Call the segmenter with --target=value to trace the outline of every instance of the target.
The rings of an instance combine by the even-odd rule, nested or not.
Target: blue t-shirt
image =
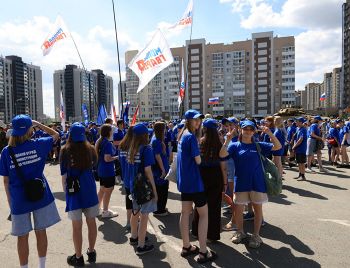
[[[301,144],[298,145],[298,147],[296,147],[295,152],[299,154],[306,154],[307,146],[307,131],[305,127],[300,127],[302,128],[297,128],[296,136],[295,141],[296,143],[302,137],[303,139],[301,143]]]
[[[98,130],[96,128],[92,128],[91,127],[90,132],[92,136],[93,141],[95,144],[98,139]]]
[[[61,175],[67,174],[67,176],[74,176],[79,178],[80,190],[78,193],[71,195],[70,196],[66,190],[66,212],[78,209],[82,209],[92,207],[98,204],[98,199],[95,180],[91,169],[85,170],[79,170],[74,168],[68,169],[65,162],[61,162],[60,167],[61,171]]]
[[[151,140],[150,144],[152,147],[154,156],[154,160],[155,164],[152,166],[152,170],[155,182],[158,185],[162,185],[167,183],[167,181],[163,179],[160,178],[160,177],[162,173],[155,158],[156,155],[160,155],[162,160],[163,165],[165,170],[165,173],[168,173],[169,169],[169,162],[168,157],[166,151],[164,152],[161,140],[157,139],[154,135]]]
[[[197,138],[196,139],[195,135],[187,131],[182,135],[178,145],[177,162],[177,185],[179,192],[184,193],[196,193],[204,191],[204,187],[202,179],[200,174],[199,167],[195,161],[195,157],[200,155]]]
[[[130,189],[130,183],[128,173],[128,169],[127,160],[128,152],[126,151],[122,151],[120,149],[118,153],[121,170],[122,172],[121,171],[122,176],[123,184],[125,188]]]
[[[228,149],[229,156],[233,158],[235,165],[235,181],[234,185],[235,187],[234,192],[247,192],[254,191],[259,192],[266,193],[266,188],[265,179],[263,171],[262,165],[256,144],[252,143],[248,144],[240,142],[230,142]],[[261,150],[261,154],[265,156],[270,155],[273,144],[264,142],[258,142]]]
[[[276,128],[274,133],[273,133],[274,135],[279,141],[281,145],[281,149],[277,150],[278,151],[273,151],[273,155],[278,156],[282,156],[284,153],[285,142],[285,138],[284,134],[282,130],[278,128]]]
[[[312,138],[311,135],[313,133],[318,136],[322,136],[320,134],[320,129],[318,125],[319,124],[314,123],[309,127],[308,134],[308,138],[310,138],[314,139],[316,138]]]
[[[177,141],[178,129],[176,125],[173,129],[171,139],[172,142],[176,142]]]
[[[349,133],[349,128],[345,126],[344,126],[340,129],[339,134],[339,142],[342,143],[345,135],[347,133]]]
[[[134,163],[131,163],[127,162],[127,167],[129,179],[129,188],[132,193],[133,191],[133,187],[135,178],[138,173],[140,168],[140,172],[144,173],[144,169],[147,167],[154,165],[154,157],[152,148],[149,146],[140,146],[139,150],[136,154],[134,159]],[[142,154],[143,164],[143,166],[144,167],[140,166],[142,162],[141,157]]]
[[[338,140],[340,143],[339,136],[339,130],[336,128],[330,128],[329,131],[329,136],[327,137],[332,138],[333,138]]]
[[[114,156],[116,151],[114,145],[105,138],[103,138],[99,145],[98,160],[98,169],[97,167],[98,176],[103,178],[114,177],[115,175],[114,162],[107,162],[103,159],[105,155],[109,155]]]
[[[17,176],[14,165],[10,157],[8,146],[3,149],[0,160],[0,175],[9,177],[9,188],[11,203],[10,205],[11,209],[11,214],[16,215],[24,214],[36,210],[40,209],[55,201],[47,181],[43,173],[47,157],[53,146],[54,141],[52,137],[46,137],[27,141],[13,148],[13,150],[20,168],[25,176],[27,180],[37,178],[43,179],[46,186],[44,196],[40,201],[32,202],[27,200],[24,191],[23,183],[22,179]]]
[[[294,124],[290,126],[287,129],[287,140],[288,142],[292,142],[293,141],[292,139],[294,134],[296,133],[297,128]],[[295,137],[294,138],[295,140]]]

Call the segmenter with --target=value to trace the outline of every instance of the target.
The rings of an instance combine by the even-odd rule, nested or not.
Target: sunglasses
[[[248,131],[254,131],[254,129],[250,127],[245,127],[247,128],[243,128],[243,130]]]

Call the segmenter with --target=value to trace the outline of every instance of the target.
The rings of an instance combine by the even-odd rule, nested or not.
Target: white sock
[[[46,258],[47,257],[40,257],[39,260],[39,268],[45,268]]]
[[[28,268],[28,264],[25,265],[21,266],[19,267],[21,268]]]

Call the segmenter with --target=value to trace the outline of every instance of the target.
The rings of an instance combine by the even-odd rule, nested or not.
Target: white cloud
[[[281,6],[280,10],[276,10],[276,0],[220,0],[220,3],[230,3],[233,12],[241,16],[240,23],[242,28],[254,30],[264,28],[289,28],[292,36],[295,30],[303,31],[295,36],[296,56],[296,89],[300,89],[304,88],[305,84],[311,82],[319,82],[323,81],[323,76],[325,72],[331,72],[333,68],[341,66],[341,41],[342,5],[343,1],[337,0],[285,0]]]
[[[75,64],[81,66],[79,58],[72,41],[68,39],[67,40],[56,43],[50,54],[44,57],[40,48],[42,43],[49,32],[54,22],[45,17],[34,17],[27,21],[22,21],[8,22],[0,25],[0,52],[3,56],[12,54],[21,56],[24,61],[41,67],[43,74],[43,85],[44,113],[50,116],[54,116],[53,93],[53,74],[54,70],[61,69],[67,64]],[[74,38],[84,62],[85,67],[89,70],[94,69],[102,69],[104,73],[113,77],[114,83],[114,92],[115,104],[117,99],[117,86],[119,81],[117,55],[114,29],[106,29],[98,25],[88,31],[87,35],[83,36],[78,33],[71,30]],[[124,51],[128,49],[140,49],[139,44],[132,39],[126,32],[119,31],[120,58],[122,70],[122,78],[125,78]]]

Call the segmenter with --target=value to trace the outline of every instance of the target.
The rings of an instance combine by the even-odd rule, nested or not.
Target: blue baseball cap
[[[324,119],[320,118],[322,117],[318,115],[314,117],[314,120],[322,121]]]
[[[203,121],[203,127],[207,128],[216,129],[218,128],[218,125],[216,120],[212,119],[207,119]]]
[[[290,118],[286,121],[290,121],[293,122],[296,121],[292,118]]]
[[[227,119],[230,123],[238,124],[239,123],[237,119],[235,117],[231,117]]]
[[[299,117],[295,119],[297,120],[295,121],[300,121],[298,122],[305,123],[306,121],[307,120],[303,117]]]
[[[11,136],[24,136],[30,128],[31,126],[32,128],[32,120],[30,116],[26,115],[16,115],[12,120],[12,124],[13,132],[12,130]]]
[[[249,120],[244,120],[243,122],[242,120],[241,127],[242,129],[246,127],[251,127],[255,130],[256,129],[256,125],[254,124],[255,123]]]
[[[85,131],[85,127],[83,124],[76,122],[77,123],[73,123],[70,128],[69,134],[73,142],[84,142],[86,139]]]
[[[136,124],[133,128],[133,132],[135,135],[139,135],[148,134],[148,130],[147,126],[143,123],[140,123]]]
[[[200,113],[196,110],[191,109],[191,110],[186,111],[185,116],[186,119],[195,119],[199,118],[203,119],[204,117],[204,115]]]
[[[342,120],[340,119],[336,119],[335,122],[338,123],[342,122]]]

